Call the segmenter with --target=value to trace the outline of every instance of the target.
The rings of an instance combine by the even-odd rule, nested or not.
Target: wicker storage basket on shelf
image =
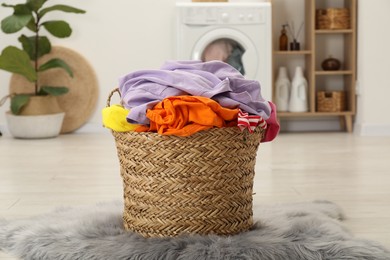
[[[346,107],[345,95],[345,91],[330,91],[332,92],[319,91],[317,94],[317,108],[318,112],[337,112],[344,111]]]
[[[264,133],[262,129],[257,128],[254,133],[250,133],[246,130],[242,133],[237,126],[236,127],[216,128],[199,132],[188,137],[166,136],[148,132],[112,132],[115,139],[120,165],[120,171],[123,179],[124,199],[124,209],[123,218],[125,228],[138,233],[145,237],[170,237],[185,233],[229,235],[249,230],[253,226],[252,197],[252,191],[257,150]],[[111,92],[108,102],[108,107],[112,96]]]
[[[350,16],[349,9],[345,8],[330,8],[326,9],[320,9],[316,10],[316,28],[319,29],[349,29],[350,27]]]

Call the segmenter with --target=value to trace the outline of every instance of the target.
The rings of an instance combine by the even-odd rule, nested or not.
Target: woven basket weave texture
[[[328,29],[332,30],[345,29],[349,29],[350,27],[350,16],[349,9],[345,8],[328,8],[326,9],[317,9],[316,12],[316,28],[319,29]]]
[[[323,91],[319,91],[317,94],[317,111],[320,112],[337,112],[344,111],[346,108],[346,96],[344,91],[329,91],[327,92]]]
[[[139,233],[145,237],[171,237],[186,233],[229,235],[249,230],[253,226],[252,197],[252,190],[257,149],[264,131],[258,128],[251,134],[246,131],[242,132],[236,127],[215,128],[197,133],[188,137],[165,136],[154,133],[120,132],[113,132],[116,143],[124,192],[124,210],[123,217],[125,229]]]

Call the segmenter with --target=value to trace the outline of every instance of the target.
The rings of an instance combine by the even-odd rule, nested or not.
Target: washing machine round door
[[[204,57],[205,55],[205,51],[209,49],[211,45],[219,42],[224,41],[228,43],[234,43],[243,51],[242,58],[242,62],[244,74],[247,79],[256,79],[257,77],[259,66],[258,56],[256,48],[250,39],[244,34],[236,30],[227,28],[218,28],[220,29],[215,29],[206,33],[195,43],[192,54],[192,59],[197,60],[201,60],[205,61]],[[242,72],[239,68],[238,70]]]

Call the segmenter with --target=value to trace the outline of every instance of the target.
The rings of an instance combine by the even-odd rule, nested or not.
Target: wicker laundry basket
[[[241,132],[238,127],[227,127],[217,128],[199,132],[188,137],[166,136],[148,132],[112,132],[115,139],[120,165],[120,171],[123,179],[124,199],[124,209],[123,218],[125,228],[138,233],[145,237],[170,237],[185,233],[229,235],[249,230],[253,226],[252,193],[254,171],[257,149],[265,131],[258,127],[252,134],[247,131]],[[112,93],[107,101],[109,106]]]

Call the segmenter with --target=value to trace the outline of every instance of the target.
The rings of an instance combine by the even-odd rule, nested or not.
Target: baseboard
[[[110,131],[106,128],[104,128],[102,124],[92,122],[88,122],[74,132],[81,133],[105,133]]]
[[[331,118],[320,118],[322,119],[314,118],[316,119],[310,118],[283,118],[280,123],[281,123],[281,132],[319,132],[338,131],[342,131],[340,127],[340,123],[339,119]]]
[[[295,131],[340,131],[337,121],[322,121],[320,125],[318,121],[314,123],[313,122],[289,122],[293,124],[283,128],[283,130],[288,132],[290,131],[294,132]],[[390,136],[390,124],[359,124],[355,123],[354,128],[354,133],[360,136]],[[74,132],[81,133],[104,133],[108,131],[102,125],[95,123],[87,123],[79,129]],[[8,130],[5,124],[0,124],[0,132],[7,134]],[[296,123],[298,125],[293,125]]]
[[[355,124],[354,129],[354,133],[360,136],[390,136],[390,124]]]
[[[102,124],[94,123],[86,123],[78,129],[71,133],[109,133],[110,131],[102,126]],[[0,131],[3,135],[7,136],[10,135],[6,124],[0,124]]]

